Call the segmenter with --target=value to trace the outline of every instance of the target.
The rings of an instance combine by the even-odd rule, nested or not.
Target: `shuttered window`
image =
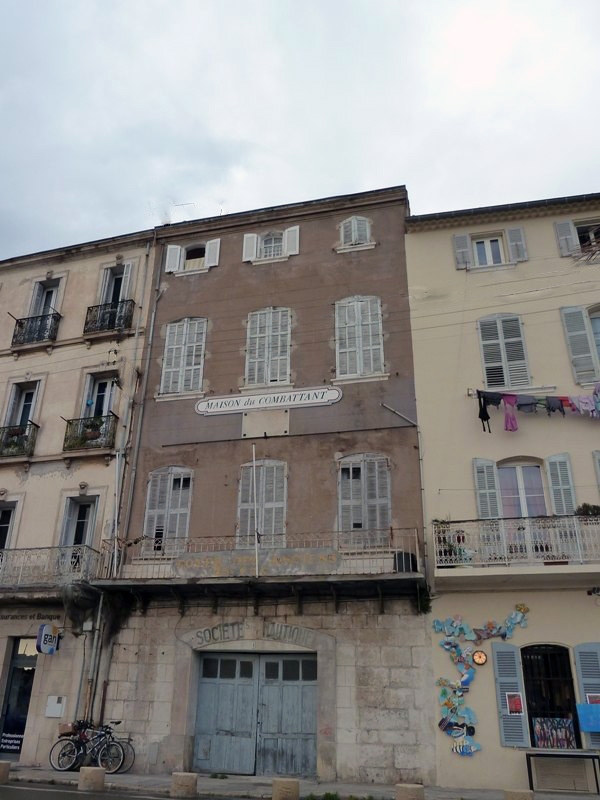
[[[272,460],[261,460],[254,463],[246,464],[241,467],[238,501],[238,519],[237,546],[241,548],[254,547],[256,542],[261,548],[285,547],[286,510],[287,500],[287,465],[283,462]]]
[[[218,266],[220,251],[220,239],[212,239],[203,244],[196,244],[183,247],[176,245],[168,245],[166,249],[165,262],[165,272],[170,273],[174,272],[193,271],[206,271],[211,267]]]
[[[579,384],[595,383],[600,375],[599,349],[600,341],[600,322],[596,322],[597,317],[592,314],[592,318],[584,307],[562,307],[561,313],[568,351],[575,382]]]
[[[494,234],[486,233],[476,235],[464,234],[453,235],[453,244],[456,269],[466,269],[509,265],[528,260],[528,255],[524,232],[521,227],[514,227]]]
[[[344,220],[341,224],[341,245],[347,247],[352,246],[356,246],[369,243],[371,241],[370,234],[370,224],[367,218],[359,216],[354,216]]]
[[[283,383],[290,383],[290,345],[291,311],[286,308],[267,308],[249,314],[247,328],[246,369],[245,382],[247,386]]]
[[[157,470],[150,475],[147,491],[146,509],[144,527],[144,536],[155,542],[155,550],[163,549],[163,540],[171,538],[186,538],[188,533],[191,500],[192,470],[173,466]]]
[[[391,522],[389,461],[385,456],[376,454],[360,454],[342,459],[338,463],[339,479],[339,526],[341,531],[368,530],[375,536],[380,534],[387,535]]]
[[[512,645],[493,642],[492,647],[492,653],[501,744],[506,747],[526,747],[530,745],[524,687],[519,649]],[[523,714],[509,714],[506,693],[520,693],[523,703]]]
[[[553,513],[557,515],[573,515],[577,506],[571,471],[570,459],[567,453],[552,456],[546,459],[546,467],[552,502]]]
[[[600,694],[600,643],[594,642],[592,643],[581,644],[574,648],[579,694],[579,703],[586,703],[586,694]],[[600,749],[600,731],[584,734],[589,740],[589,746],[594,749]]]
[[[520,317],[511,315],[498,315],[479,319],[478,325],[480,344],[486,383],[487,388],[505,387],[510,388],[530,385],[531,382]]]
[[[290,256],[299,254],[299,226],[295,225],[281,231],[268,232],[260,235],[252,233],[244,234],[242,258],[244,262],[266,261],[278,259],[285,259]]]
[[[338,301],[335,312],[337,377],[364,376],[382,374],[384,365],[382,318],[380,298],[374,297],[354,297]]]
[[[189,318],[167,325],[160,391],[161,394],[172,394],[197,391],[201,391],[207,322],[206,318]]]

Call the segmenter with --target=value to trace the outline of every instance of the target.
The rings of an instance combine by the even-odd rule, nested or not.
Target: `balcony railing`
[[[93,579],[98,571],[100,553],[85,545],[59,547],[0,550],[0,589],[38,587],[52,587],[76,581]]]
[[[142,537],[132,542],[119,541],[116,555],[113,542],[106,542],[101,572],[106,577],[118,577],[130,580],[172,578],[232,578],[255,577],[257,561],[259,577],[338,575],[378,575],[421,572],[417,531],[413,529],[387,529],[375,531],[329,532],[289,535],[269,540],[269,547],[262,542],[256,548],[254,543],[235,536],[202,538]]]
[[[0,458],[4,458],[20,456],[29,456],[33,455],[37,434],[39,426],[31,421],[24,425],[13,425],[0,428]]]
[[[16,320],[12,340],[12,347],[40,342],[51,341],[55,341],[57,336],[58,327],[61,316],[57,311],[49,314],[25,318]]]
[[[100,305],[88,307],[84,327],[84,334],[98,333],[120,329],[127,329],[131,327],[133,318],[134,306],[134,300],[125,300],[115,303],[108,303]]]
[[[435,522],[433,526],[436,567],[467,566],[491,567],[496,566],[518,566],[550,564],[587,564],[600,563],[600,518],[581,516],[557,516],[521,518],[472,520]]]
[[[83,449],[111,448],[114,446],[118,417],[112,413],[105,416],[90,417],[68,420],[63,447],[63,451],[69,451]]]

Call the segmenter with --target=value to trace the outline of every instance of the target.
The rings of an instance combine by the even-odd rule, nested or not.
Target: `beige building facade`
[[[600,567],[599,477],[600,391],[600,280],[600,194],[408,217],[406,243],[419,428],[423,465],[424,511],[430,583],[433,591],[431,637],[434,680],[427,689],[435,722],[430,733],[435,744],[437,780],[439,785],[478,788],[540,788],[597,791],[593,760],[600,744],[600,726],[594,706],[600,699],[600,641],[598,626]]]

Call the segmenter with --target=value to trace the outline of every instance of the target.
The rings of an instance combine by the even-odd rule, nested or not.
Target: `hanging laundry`
[[[593,396],[584,396],[586,395],[578,397],[579,403],[579,409],[582,414],[587,413],[591,415],[595,415],[596,407],[595,402]]]
[[[487,398],[484,395],[484,393],[478,390],[477,393],[479,409],[479,413],[478,416],[482,423],[482,427],[484,432],[486,431],[486,422],[487,424],[487,432],[491,433],[490,424],[489,422],[490,418],[487,406],[488,404]]]
[[[528,395],[518,395],[516,403],[517,409],[526,413],[533,413],[537,411],[538,398]]]
[[[518,431],[518,424],[516,416],[514,412],[517,401],[517,395],[507,395],[503,395],[503,399],[505,411],[505,418],[504,429],[507,431]]]
[[[563,402],[563,398],[550,396],[546,396],[546,409],[549,417],[553,413],[557,411],[561,413],[564,418],[565,412]]]

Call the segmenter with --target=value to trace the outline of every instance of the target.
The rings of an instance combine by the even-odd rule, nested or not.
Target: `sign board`
[[[59,628],[52,624],[42,624],[39,628],[36,643],[36,649],[38,653],[47,654],[52,655],[59,649]]]
[[[239,413],[251,411],[293,408],[328,405],[338,402],[342,396],[342,390],[338,387],[328,387],[324,388],[314,388],[257,394],[217,397],[199,401],[194,408],[197,414],[204,415]]]

